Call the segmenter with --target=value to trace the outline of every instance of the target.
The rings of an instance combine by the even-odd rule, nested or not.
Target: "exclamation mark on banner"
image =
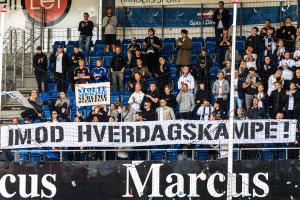
[[[289,138],[289,128],[290,130],[289,126],[289,122],[284,122],[284,138]]]

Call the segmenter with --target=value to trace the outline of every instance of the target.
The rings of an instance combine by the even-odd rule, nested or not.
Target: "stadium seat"
[[[46,102],[50,100],[50,96],[49,93],[45,93],[47,92],[43,93],[39,93],[38,96],[43,102]]]
[[[105,55],[107,56],[104,56],[103,61],[104,59],[104,64],[105,66],[109,66],[111,64],[112,58],[114,56],[109,55]]]
[[[210,54],[215,53],[216,49],[216,42],[214,41],[207,41],[206,39],[205,43],[206,49],[209,55]]]
[[[163,160],[165,157],[165,152],[163,151],[156,150],[152,150],[151,153],[151,160]]]
[[[265,150],[261,151],[261,160],[273,160],[273,151],[271,150]]]
[[[198,160],[208,160],[208,150],[196,150],[195,153],[195,158]],[[203,147],[200,145],[195,145],[195,149],[200,149]]]
[[[96,65],[97,59],[100,57],[96,56],[92,56],[91,55],[89,64],[91,67],[95,67]]]
[[[202,47],[203,43],[203,39],[200,37],[194,37],[193,39],[192,37],[193,49],[193,53],[195,54],[199,54],[200,51]]]
[[[103,41],[101,40],[97,40],[96,39],[95,44],[103,44]]]

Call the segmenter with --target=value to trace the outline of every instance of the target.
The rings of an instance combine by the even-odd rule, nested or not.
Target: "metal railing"
[[[185,148],[181,149],[168,148],[160,149],[140,149],[134,148],[122,149],[113,148],[109,149],[66,149],[44,150],[35,150],[37,149],[32,150],[16,149],[12,150],[15,156],[14,157],[16,162],[20,162],[20,154],[25,152],[29,154],[29,158],[28,161],[30,161],[30,153],[41,153],[41,158],[43,161],[43,157],[47,157],[42,153],[59,153],[58,160],[61,161],[70,161],[68,160],[64,160],[64,153],[81,153],[88,154],[87,157],[92,156],[92,153],[98,152],[102,154],[102,160],[104,161],[108,160],[106,155],[110,153],[115,153],[113,160],[118,160],[116,154],[116,153],[120,152],[133,153],[142,152],[146,152],[146,160],[148,161],[152,160],[151,157],[154,152],[163,152],[162,160],[168,160],[168,153],[172,154],[173,156],[177,156],[178,161],[179,160],[183,158],[186,159],[186,155],[190,152],[190,157],[187,159],[193,160],[197,160],[197,154],[199,153],[216,152],[218,156],[222,152],[226,153],[229,151],[225,148],[220,149],[218,148],[199,148],[189,149]],[[260,154],[264,151],[273,151],[274,154],[276,151],[280,151],[284,152],[285,158],[284,160],[288,160],[289,151],[294,151],[295,157],[300,160],[300,147],[285,147],[263,148],[247,148],[233,148],[234,155],[236,153],[235,160],[248,160],[243,158],[244,152],[252,152],[254,151]],[[261,159],[261,156],[252,157],[247,159]],[[130,158],[128,160],[136,160]],[[220,160],[220,157],[215,158]],[[84,160],[88,162],[88,159]],[[182,158],[179,157],[183,155]]]

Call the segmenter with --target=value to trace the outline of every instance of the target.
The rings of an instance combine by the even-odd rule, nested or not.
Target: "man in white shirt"
[[[144,98],[145,94],[141,91],[141,87],[140,83],[136,83],[135,87],[135,91],[130,97],[128,101],[128,102],[135,111],[140,112],[141,110],[141,104]]]
[[[57,90],[58,92],[62,92],[62,91],[66,92],[67,78],[67,71],[68,65],[67,67],[68,61],[67,63],[68,58],[66,54],[63,52],[64,46],[59,46],[57,49],[57,51],[54,56],[54,63],[55,77],[57,84]]]
[[[181,89],[183,84],[187,84],[189,89],[189,90],[193,91],[195,87],[195,80],[191,73],[190,72],[190,67],[188,66],[183,66],[182,69],[182,74],[179,79],[178,82],[178,87],[179,91]]]
[[[197,111],[197,114],[200,118],[200,120],[209,120],[210,115],[212,114],[214,110],[213,106],[210,105],[210,100],[208,99],[204,99],[203,105],[201,105]]]
[[[295,65],[295,61],[292,59],[290,59],[290,52],[286,51],[284,54],[284,59],[279,62],[279,67],[288,68],[292,69]]]
[[[270,96],[273,90],[274,91],[276,89],[275,84],[276,82],[281,81],[283,82],[284,81],[282,75],[282,70],[278,69],[277,69],[275,73],[269,77],[268,84],[268,89],[267,93],[269,97]]]

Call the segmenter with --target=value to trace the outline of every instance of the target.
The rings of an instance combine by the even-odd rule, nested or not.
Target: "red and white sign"
[[[72,2],[72,0],[23,0],[22,2],[22,6],[23,10],[27,13],[29,17],[40,23],[44,23],[45,26],[52,26],[56,24],[62,20],[68,13],[70,9]]]

